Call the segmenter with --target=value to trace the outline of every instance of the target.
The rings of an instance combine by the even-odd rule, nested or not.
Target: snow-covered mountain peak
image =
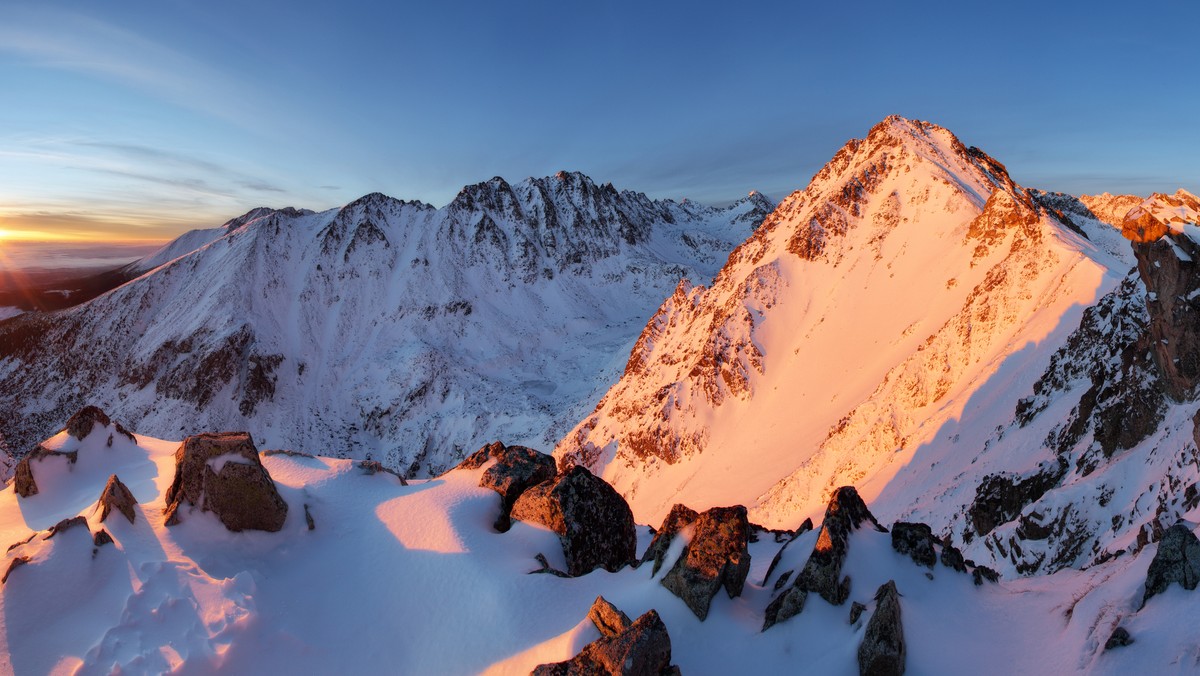
[[[190,232],[132,267],[140,277],[91,302],[54,315],[29,315],[0,328],[0,410],[14,423],[3,431],[16,454],[53,431],[47,427],[86,398],[149,430],[178,435],[198,429],[245,429],[272,446],[387,460],[414,473],[434,472],[458,461],[461,451],[498,438],[547,448],[578,415],[574,407],[590,408],[624,362],[639,329],[682,277],[708,282],[734,246],[752,232],[765,213],[761,207],[719,208],[651,199],[642,193],[601,185],[577,171],[511,183],[500,177],[465,187],[445,208],[373,193],[327,211],[254,209],[218,228]]]
[[[833,488],[875,477],[882,482],[950,416],[956,415],[1017,342],[1042,340],[1071,306],[1094,302],[1110,263],[1128,270],[1130,253],[1110,241],[1120,235],[1095,219],[1067,217],[1012,181],[1002,164],[937,125],[893,116],[876,125],[865,138],[846,143],[804,189],[785,198],[750,239],[737,248],[709,288],[680,289],[663,304],[633,349],[625,375],[592,413],[555,450],[564,461],[585,463],[623,491],[640,518],[656,522],[675,501],[701,505],[745,503],[759,522],[786,528],[818,512]]]

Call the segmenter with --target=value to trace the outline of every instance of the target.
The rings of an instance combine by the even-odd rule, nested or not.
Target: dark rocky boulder
[[[748,551],[749,525],[745,506],[737,506],[712,508],[700,514],[693,524],[694,531],[691,539],[672,568],[662,579],[662,585],[684,601],[700,620],[706,619],[712,599],[722,586],[730,597],[741,595],[750,566],[751,557]]]
[[[244,530],[279,531],[286,520],[288,508],[267,471],[263,466],[249,434],[243,432],[198,434],[185,439],[176,453],[176,470],[174,479],[166,494],[166,526],[179,524],[179,510],[186,503],[214,513],[229,530],[237,532]]]
[[[961,551],[950,543],[950,539],[946,538],[942,545],[942,549],[940,559],[942,565],[963,573],[967,571],[964,557]]]
[[[856,601],[852,602],[849,617],[849,623],[853,625],[857,624],[862,614],[867,608],[866,606]]]
[[[14,475],[14,490],[18,496],[25,498],[39,493],[33,470],[33,464],[46,458],[59,456],[64,457],[72,464],[77,463],[78,451],[64,452],[51,450],[39,445],[20,459],[16,467]]]
[[[137,501],[127,487],[120,481],[116,474],[110,476],[97,504],[97,509],[101,510],[99,521],[104,523],[113,510],[120,512],[131,523],[135,523],[136,513],[134,507]]]
[[[858,649],[858,659],[860,676],[886,676],[903,674],[905,670],[905,646],[899,597],[894,581],[889,581],[879,588],[875,596],[876,607],[868,623],[863,640]]]
[[[663,521],[660,527],[655,533],[640,561],[641,565],[653,560],[652,575],[656,574],[661,567],[665,556],[673,539],[682,529],[696,521],[700,514],[682,504],[675,504]]]
[[[937,560],[937,556],[935,548],[936,541],[929,526],[923,523],[896,522],[891,530],[892,549],[903,555],[908,555],[917,565],[933,568]]]
[[[990,567],[984,566],[977,566],[972,569],[973,582],[977,586],[982,586],[984,581],[995,583],[999,581],[999,573]]]
[[[650,610],[618,634],[603,637],[585,646],[577,656],[566,662],[540,665],[532,672],[534,676],[588,676],[599,675],[622,676],[642,676],[678,674],[678,668],[671,665],[671,642],[666,628],[656,610]]]
[[[567,565],[567,573],[573,576],[583,575],[599,567],[613,572],[634,561],[636,556],[636,533],[632,512],[623,497],[606,482],[578,464],[548,481],[543,482],[523,492],[513,505],[510,516],[514,519],[541,524],[559,534]]]
[[[88,405],[84,407],[74,414],[68,421],[65,428],[68,434],[76,439],[83,440],[93,431],[94,425],[99,424],[102,428],[110,425],[111,421],[107,414],[97,407]]]
[[[1164,531],[1157,550],[1147,572],[1143,602],[1143,606],[1152,597],[1163,592],[1173,583],[1178,583],[1186,590],[1194,590],[1200,582],[1200,540],[1185,523],[1177,523]]]
[[[629,628],[632,622],[626,614],[601,596],[598,596],[589,610],[588,617],[602,634],[607,637],[616,636]]]
[[[841,578],[841,569],[848,552],[848,539],[851,532],[861,527],[865,523],[871,523],[879,532],[887,532],[870,512],[854,487],[846,486],[836,490],[827,508],[819,537],[811,555],[791,586],[770,602],[766,610],[763,630],[802,612],[809,592],[815,592],[832,605],[841,605],[847,599],[850,589],[849,577]]]
[[[113,543],[114,541],[110,534],[105,529],[101,529],[93,534],[93,547],[94,545],[93,556],[94,556],[99,548],[107,544]]]
[[[1127,629],[1123,627],[1116,627],[1105,643],[1104,649],[1109,650],[1120,647],[1131,645],[1134,641]]]
[[[506,532],[511,526],[510,512],[518,497],[529,488],[554,478],[556,473],[556,464],[553,457],[523,446],[506,446],[498,441],[484,446],[461,462],[456,469],[478,469],[494,458],[495,463],[486,469],[480,479],[479,487],[490,488],[501,495],[501,511],[494,525],[497,531]]]

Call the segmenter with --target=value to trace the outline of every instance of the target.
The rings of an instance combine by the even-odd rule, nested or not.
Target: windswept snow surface
[[[18,673],[350,673],[527,674],[536,664],[567,659],[600,634],[585,618],[594,597],[603,595],[632,617],[656,608],[669,630],[674,662],[687,674],[771,673],[796,670],[827,674],[857,674],[855,656],[879,585],[893,578],[899,586],[909,673],[1041,674],[1182,672],[1197,668],[1198,653],[1191,629],[1200,618],[1200,606],[1177,585],[1136,613],[1152,548],[1097,568],[975,587],[968,576],[939,566],[928,572],[891,550],[889,535],[863,529],[852,534],[845,572],[854,580],[850,598],[869,606],[857,625],[848,624],[849,603],[836,608],[813,595],[802,614],[761,633],[763,612],[779,572],[803,565],[817,538],[812,531],[788,547],[772,578],[764,581],[768,564],[781,546],[767,533],[751,544],[752,564],[744,595],[734,600],[718,593],[707,621],[701,622],[645,568],[593,573],[573,580],[531,573],[541,551],[558,567],[563,561],[555,534],[519,522],[505,535],[492,530],[500,496],[477,485],[482,468],[403,486],[388,474],[366,475],[349,460],[273,455],[262,458],[290,507],[285,529],[277,533],[228,533],[211,514],[185,511],[181,525],[163,527],[163,493],[173,479],[175,442],[139,436],[136,446],[111,428],[94,430],[82,443],[61,433],[45,444],[52,449],[79,451],[76,465],[56,457],[33,467],[41,493],[19,499],[10,487],[0,491],[0,544],[34,538],[4,555],[30,557],[0,588],[0,670]],[[139,501],[132,526],[116,511],[101,525],[94,504],[111,472],[119,475]],[[90,530],[106,529],[116,541],[94,551],[90,533],[78,527],[45,539],[48,526],[76,514],[88,517]],[[1102,645],[1118,622],[1130,630],[1136,643],[1104,653]],[[317,528],[307,531],[303,506],[308,505]],[[649,532],[639,527],[643,549]]]

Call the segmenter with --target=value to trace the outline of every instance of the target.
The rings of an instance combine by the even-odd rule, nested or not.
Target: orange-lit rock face
[[[1166,224],[1160,221],[1148,212],[1135,208],[1126,217],[1121,226],[1123,236],[1134,242],[1141,243],[1158,240],[1167,233],[1168,229]]]
[[[1122,234],[1131,241],[1140,243],[1156,241],[1172,231],[1179,232],[1188,223],[1195,224],[1200,213],[1200,198],[1181,189],[1172,195],[1155,193],[1127,212],[1121,224]]]

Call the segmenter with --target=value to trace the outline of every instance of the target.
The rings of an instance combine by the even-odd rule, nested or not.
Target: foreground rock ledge
[[[286,519],[288,507],[261,461],[249,434],[244,432],[198,434],[187,438],[176,452],[176,470],[173,482],[166,494],[166,525],[171,526],[179,523],[179,511],[185,502],[214,513],[229,530],[236,532],[247,530],[280,531]]]

